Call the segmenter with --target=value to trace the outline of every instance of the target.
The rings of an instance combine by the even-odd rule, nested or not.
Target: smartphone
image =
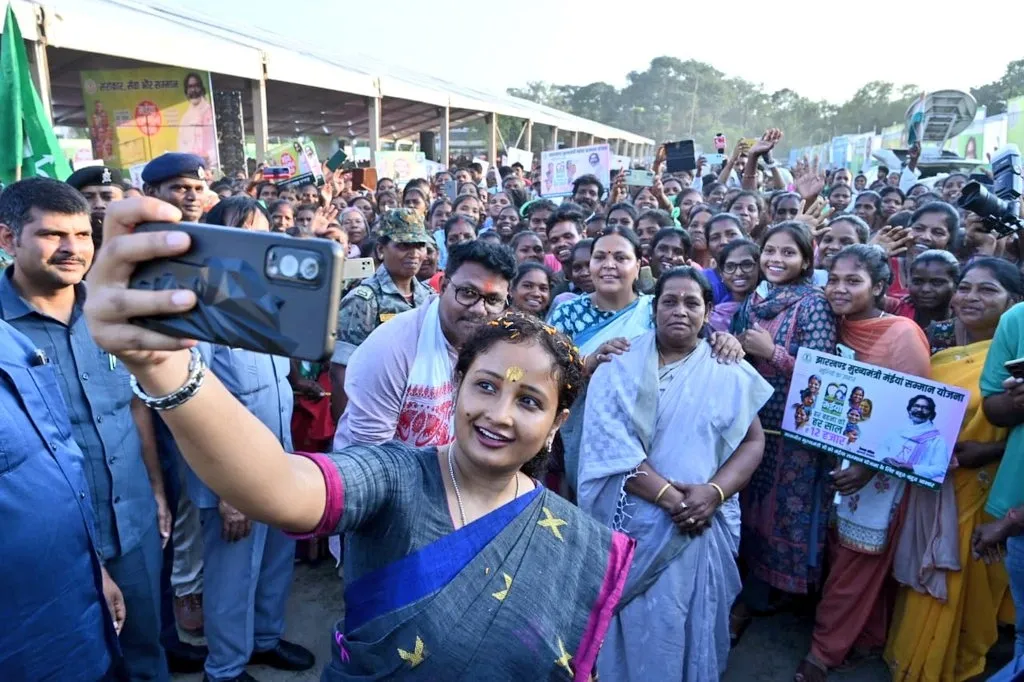
[[[727,141],[726,137],[723,133],[719,132],[714,136],[713,143],[714,147],[719,154],[724,154],[727,145]]]
[[[1017,378],[1024,379],[1024,358],[1020,358],[1003,363],[1004,367],[1012,377]]]
[[[653,288],[656,282],[651,269],[650,266],[642,266],[639,272],[639,279],[641,287],[645,290]]]
[[[705,154],[704,156],[706,164],[711,167],[718,166],[723,166],[726,162],[726,158],[724,154],[718,153],[713,154]]]
[[[360,280],[365,279],[373,275],[375,271],[375,267],[373,258],[352,258],[345,261],[343,269],[343,280]]]
[[[327,168],[333,172],[340,168],[347,158],[347,156],[343,150],[339,148],[327,161]]]
[[[695,149],[693,140],[684,140],[676,142],[670,142],[665,145],[666,153],[666,166],[665,170],[670,173],[674,173],[684,171],[691,171],[697,168],[696,161]]]
[[[300,174],[294,177],[274,183],[279,189],[288,188],[298,189],[308,184],[313,184],[317,186],[321,186],[325,183],[323,177],[317,177],[312,172]]]
[[[455,180],[449,180],[444,183],[444,193],[449,199],[453,201],[457,198],[458,194],[458,182]]]
[[[291,172],[287,166],[267,166],[263,168],[263,179],[269,181],[274,181],[285,180],[291,176]]]
[[[191,289],[199,299],[194,309],[182,315],[136,318],[132,323],[175,337],[188,338],[302,360],[321,361],[333,352],[342,286],[343,251],[335,241],[317,239],[296,239],[288,235],[193,223],[148,223],[137,226],[135,232],[182,231],[191,235],[191,250],[174,258],[158,259],[139,264],[130,278],[129,288],[148,290]]]
[[[642,169],[626,169],[621,171],[624,175],[626,186],[652,187],[655,179],[654,172]]]

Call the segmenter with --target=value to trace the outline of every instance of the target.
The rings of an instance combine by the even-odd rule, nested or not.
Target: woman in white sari
[[[712,307],[712,291],[704,275],[686,266],[664,273],[657,283],[653,303],[656,329],[635,339],[627,352],[598,367],[591,380],[586,403],[579,473],[579,506],[598,520],[639,540],[634,562],[650,579],[631,588],[636,596],[614,617],[597,664],[602,680],[681,680],[700,682],[717,679],[725,669],[730,646],[728,613],[742,586],[735,561],[739,542],[739,507],[736,495],[760,463],[765,440],[757,414],[774,390],[749,364],[723,365],[712,360],[710,347],[698,337]]]
[[[551,312],[548,321],[556,329],[570,337],[585,359],[585,370],[589,375],[601,364],[613,357],[629,350],[631,341],[651,330],[653,323],[651,295],[638,295],[637,285],[642,259],[640,241],[631,228],[620,226],[607,227],[593,242],[590,269],[595,289],[593,293],[584,295],[563,303]],[[580,439],[582,432],[585,393],[581,393],[570,412],[570,416],[559,431],[564,453],[565,476],[569,491],[575,491]],[[744,356],[739,341],[727,334],[715,333],[710,336],[712,354],[722,362],[734,362]]]

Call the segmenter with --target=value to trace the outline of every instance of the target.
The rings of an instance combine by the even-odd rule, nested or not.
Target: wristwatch
[[[190,361],[188,367],[188,375],[184,384],[173,392],[164,396],[156,397],[151,396],[143,391],[134,375],[130,376],[130,385],[135,396],[147,407],[157,411],[164,411],[176,408],[184,404],[194,397],[203,384],[207,367],[197,347],[191,347],[190,352]]]

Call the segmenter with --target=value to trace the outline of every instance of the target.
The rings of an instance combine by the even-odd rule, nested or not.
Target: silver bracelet
[[[188,377],[182,386],[170,394],[159,397],[154,397],[147,394],[141,389],[135,376],[130,376],[130,385],[135,396],[147,407],[157,411],[165,411],[179,407],[193,398],[201,387],[205,378],[206,366],[201,354],[196,347],[191,347],[190,352],[190,361],[188,367]]]

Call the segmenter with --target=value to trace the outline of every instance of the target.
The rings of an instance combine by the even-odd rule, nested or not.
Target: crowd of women
[[[809,614],[814,631],[794,680],[825,680],[830,671],[882,655],[896,680],[959,681],[981,676],[1002,624],[1017,625],[1017,657],[1023,656],[1024,583],[1018,566],[1009,575],[1000,550],[1008,535],[1019,534],[1024,485],[1014,480],[1024,453],[1006,447],[1008,428],[1024,419],[992,418],[985,399],[1012,386],[1000,362],[986,362],[991,346],[1024,308],[1023,258],[1016,238],[1000,238],[955,204],[966,177],[955,174],[928,184],[915,182],[914,154],[904,172],[875,180],[802,162],[784,173],[770,156],[782,133],[771,129],[750,148],[738,147],[717,174],[663,173],[660,152],[653,187],[628,186],[620,173],[607,189],[593,175],[576,178],[573,195],[559,204],[533,195],[534,179],[519,166],[484,179],[476,168],[460,167],[397,188],[384,177],[373,191],[352,187],[342,174],[322,192],[297,200],[268,183],[248,187],[266,206],[275,230],[341,240],[353,256],[373,257],[399,287],[414,278],[441,292],[448,254],[477,239],[508,246],[518,263],[507,312],[483,325],[457,356],[453,442],[419,450],[400,443],[354,446],[341,452],[290,456],[214,379],[165,417],[191,467],[220,495],[248,516],[306,535],[346,533],[346,565],[360,566],[367,598],[339,624],[324,679],[380,679],[405,672],[412,679],[507,679],[714,680],[726,671],[730,651],[753,619],[785,609]],[[862,362],[964,388],[971,396],[942,490],[930,491],[784,438],[780,427],[799,348],[833,354],[842,348]],[[128,203],[109,210],[104,238],[122,245],[99,253],[90,290],[90,328],[101,346],[123,358],[149,395],[172,394],[189,375],[189,354],[174,340],[150,338],[144,351],[128,346],[119,332],[134,315],[176,311],[167,300],[121,299],[123,262],[181,249],[128,232],[150,208]],[[402,246],[418,258],[391,258],[375,239],[381,215],[400,205],[419,215],[434,241]],[[329,381],[305,397],[322,403]]]

